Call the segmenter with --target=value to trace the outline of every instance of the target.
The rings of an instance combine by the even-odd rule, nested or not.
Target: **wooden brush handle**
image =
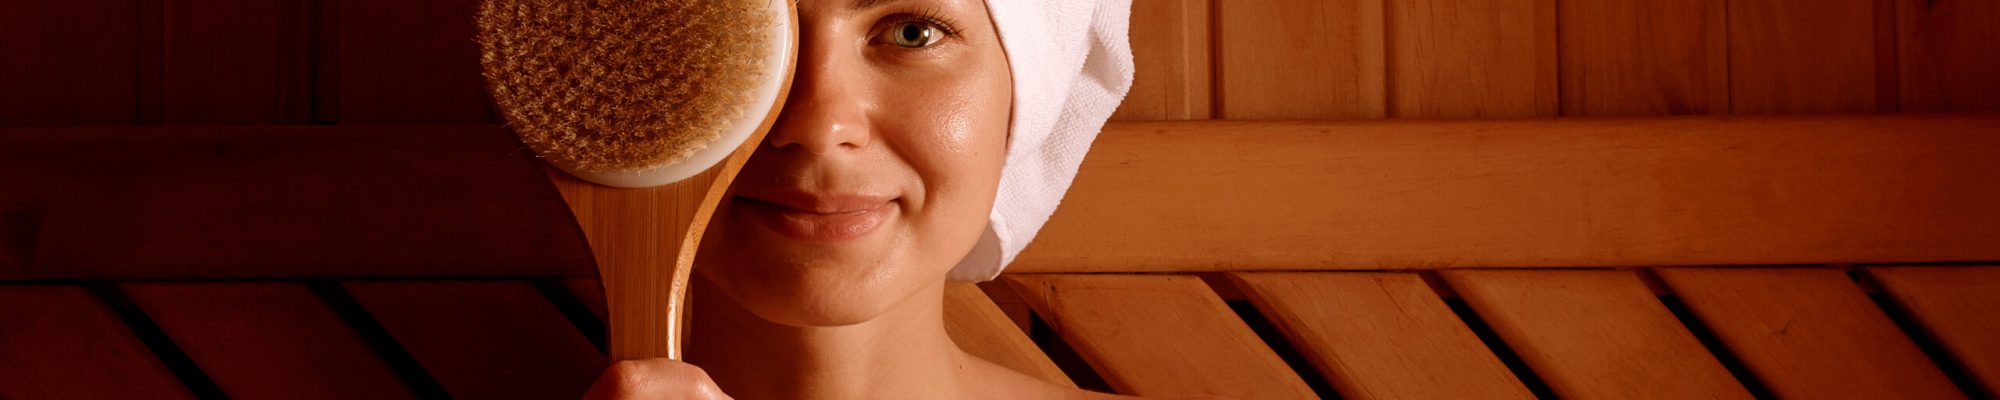
[[[644,188],[617,188],[589,183],[549,166],[547,174],[564,197],[590,245],[603,284],[607,302],[610,356],[617,360],[653,357],[680,358],[681,336],[677,325],[682,313],[695,249],[717,200],[730,181],[716,178],[734,174],[735,169],[713,168],[687,180],[667,186]]]
[[[644,188],[619,188],[589,183],[546,164],[543,169],[566,201],[591,247],[605,291],[608,311],[609,356],[614,360],[659,357],[681,360],[688,288],[693,259],[709,220],[735,176],[756,148],[760,147],[784,105],[793,75],[797,49],[796,10],[786,9],[792,21],[791,49],[776,101],[757,130],[722,162],[686,180],[663,186]]]

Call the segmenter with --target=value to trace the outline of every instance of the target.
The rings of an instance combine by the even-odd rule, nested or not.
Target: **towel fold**
[[[1130,89],[1134,70],[1128,34],[1131,0],[986,0],[986,4],[1010,63],[1014,89],[1012,120],[1005,163],[989,225],[976,246],[947,276],[955,281],[985,281],[993,279],[1028,245],[1063,199],[1095,137]]]

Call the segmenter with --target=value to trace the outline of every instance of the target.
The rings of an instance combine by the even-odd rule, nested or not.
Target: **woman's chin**
[[[768,321],[796,327],[831,327],[852,325],[875,319],[883,314],[907,293],[897,293],[891,288],[865,289],[871,285],[863,283],[802,282],[788,282],[774,285],[751,285],[734,289],[742,292],[735,299],[751,312]]]
[[[863,249],[885,249],[887,246],[863,246],[839,248],[808,246],[789,248],[780,242],[764,241],[755,249],[736,249],[739,253],[710,265],[698,265],[695,269],[747,310],[770,322],[799,327],[826,327],[851,325],[876,318],[910,293],[904,288],[914,286],[901,282],[909,278],[898,273],[900,263],[883,254],[857,254]]]

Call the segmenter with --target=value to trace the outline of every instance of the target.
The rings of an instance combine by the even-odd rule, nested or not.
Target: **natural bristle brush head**
[[[716,165],[754,134],[775,110],[787,74],[792,40],[787,0],[486,0],[477,22],[486,81],[504,118],[524,143],[555,167],[590,182],[617,187],[652,187],[680,181]]]

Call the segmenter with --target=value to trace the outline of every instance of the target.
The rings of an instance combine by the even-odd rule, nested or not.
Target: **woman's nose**
[[[795,74],[786,105],[766,139],[772,148],[783,150],[792,147],[816,154],[827,154],[844,148],[857,149],[867,147],[874,136],[864,108],[869,102],[855,90],[854,74],[842,73],[841,68],[828,57],[810,57],[802,51],[799,68]]]

